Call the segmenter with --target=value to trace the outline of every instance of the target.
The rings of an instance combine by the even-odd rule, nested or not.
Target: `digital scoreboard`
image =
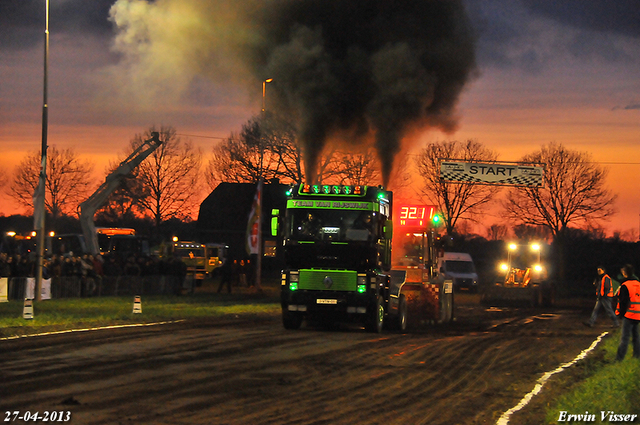
[[[432,225],[436,210],[436,207],[431,205],[402,205],[399,210],[399,226],[423,227],[427,227]]]

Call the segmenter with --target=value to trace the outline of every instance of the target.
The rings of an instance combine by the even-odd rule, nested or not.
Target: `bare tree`
[[[508,230],[509,230],[507,226],[503,224],[493,224],[487,228],[487,239],[495,241],[500,240],[504,240],[508,234]]]
[[[613,205],[616,198],[604,185],[608,170],[594,163],[588,153],[569,150],[559,143],[551,142],[547,146],[543,146],[540,151],[524,156],[521,161],[545,166],[544,187],[515,187],[508,191],[504,205],[507,215],[517,223],[546,226],[551,230],[555,240],[571,225],[586,227],[609,217],[615,213]]]
[[[478,213],[480,208],[490,202],[499,189],[494,186],[482,185],[475,183],[448,183],[440,180],[440,160],[444,159],[464,161],[474,161],[491,162],[497,160],[497,154],[475,140],[468,140],[464,142],[454,141],[442,141],[429,144],[422,152],[417,159],[417,165],[419,173],[423,179],[422,194],[430,202],[437,206],[443,216],[447,233],[452,234],[459,219],[474,220],[474,214]]]
[[[256,183],[261,179],[267,181],[275,178],[291,182],[301,182],[303,177],[302,168],[302,157],[300,148],[297,143],[295,130],[289,123],[271,114],[267,114],[265,118],[253,117],[245,124],[239,134],[232,134],[213,149],[213,156],[207,167],[207,179],[212,189],[221,181],[241,183],[239,182]]]
[[[62,215],[70,215],[76,213],[79,203],[85,199],[90,192],[91,187],[95,184],[91,177],[94,166],[90,161],[81,161],[71,147],[60,151],[54,146],[49,146],[47,156],[47,166],[45,208],[52,216],[54,221]],[[41,152],[34,152],[27,155],[16,168],[9,189],[10,193],[18,203],[31,210],[33,206],[33,195],[38,183],[41,165]]]
[[[201,192],[200,175],[202,150],[194,147],[190,141],[184,141],[176,135],[176,130],[171,126],[163,127],[159,131],[162,145],[157,149],[137,167],[135,179],[140,183],[136,190],[146,195],[136,201],[141,210],[149,213],[157,226],[164,221],[172,218],[189,219],[197,206]],[[146,140],[151,137],[151,133],[156,131],[154,126],[141,135],[136,135],[129,145],[131,153]]]
[[[0,169],[0,189],[3,189],[7,183],[8,179],[8,174],[7,174],[5,169]]]
[[[570,225],[586,227],[593,227],[598,221],[606,219],[615,213],[613,205],[616,198],[605,186],[607,170],[593,163],[589,154],[567,149],[561,144],[552,142],[546,146],[542,146],[541,150],[523,157],[522,161],[545,166],[544,187],[540,188],[526,187],[518,187],[510,189],[503,203],[507,216],[517,223],[546,227],[551,232],[558,249],[555,260],[560,281],[565,281],[567,274],[565,268],[565,252],[566,240],[569,236]]]
[[[548,227],[544,226],[536,225],[518,224],[513,227],[513,232],[515,236],[518,240],[526,241],[541,240],[549,240],[552,236],[550,231]]]
[[[363,152],[346,152],[338,155],[338,162],[336,168],[336,176],[340,179],[339,184],[358,185],[372,185],[381,180],[381,176],[376,154],[374,150],[370,148]]]
[[[207,166],[207,181],[212,190],[221,182],[254,183],[261,179],[267,181],[274,179],[287,183],[301,183],[305,175],[302,149],[298,141],[295,129],[290,123],[274,114],[268,113],[263,117],[253,117],[243,126],[240,134],[234,134],[213,148],[213,155]],[[370,149],[363,153],[342,153],[331,147],[327,147],[318,160],[314,181],[339,184],[365,184],[379,179],[375,154]]]

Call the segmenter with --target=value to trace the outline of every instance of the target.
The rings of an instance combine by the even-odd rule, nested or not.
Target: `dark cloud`
[[[613,111],[622,110],[640,110],[640,103],[636,102],[631,102],[625,106],[616,106],[612,108]]]
[[[115,0],[51,0],[50,4],[49,27],[51,34],[95,34],[103,36],[111,36],[112,26],[108,20],[109,10]],[[20,49],[42,42],[45,24],[45,2],[41,0],[0,0],[0,7],[0,48],[7,49]]]
[[[523,6],[516,1],[510,2],[505,2],[501,0],[466,0],[466,6],[470,17],[470,21],[478,38],[477,47],[477,53],[478,61],[481,66],[495,66],[501,68],[518,67],[533,72],[541,68],[538,55],[530,46],[532,38],[527,29],[529,16],[523,16]],[[518,51],[514,52],[514,46]]]
[[[551,1],[527,0],[465,0],[472,24],[478,36],[478,61],[481,65],[503,68],[518,68],[533,74],[541,72],[551,63],[554,67],[560,57],[573,57],[585,63],[628,63],[637,61],[637,55],[622,36],[635,38],[640,37],[640,0],[573,0]]]
[[[523,2],[532,12],[552,19],[563,24],[572,26],[579,29],[613,33],[633,37],[640,37],[640,2],[636,0],[569,0],[555,1],[523,0]]]

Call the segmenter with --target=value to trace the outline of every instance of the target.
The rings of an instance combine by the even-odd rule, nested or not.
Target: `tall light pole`
[[[37,255],[35,295],[36,301],[41,301],[41,293],[44,257],[45,233],[45,191],[46,175],[48,127],[48,73],[49,51],[49,0],[45,0],[45,23],[44,70],[43,93],[42,126],[41,167],[38,186],[34,195],[34,227],[36,231],[37,240]]]
[[[262,84],[262,109],[263,119],[266,109],[266,84],[271,82],[274,80],[271,78],[264,80]]]
[[[266,84],[272,82],[272,78],[262,81],[262,104],[260,130],[260,173],[261,173],[258,184],[258,187],[263,186],[262,176],[263,170],[263,153],[264,149],[263,144],[263,131],[266,115]],[[261,278],[262,256],[263,252],[262,247],[262,221],[263,209],[261,204],[259,208],[260,213],[258,217],[258,229],[257,242],[258,248],[256,266],[256,287],[261,291]],[[261,194],[260,201],[262,204],[263,194]]]

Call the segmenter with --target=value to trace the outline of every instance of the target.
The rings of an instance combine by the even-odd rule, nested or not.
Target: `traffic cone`
[[[142,313],[141,301],[141,297],[138,295],[137,294],[134,298],[133,311],[133,313]]]
[[[33,300],[31,299],[25,298],[23,312],[23,318],[26,319],[33,319]]]

